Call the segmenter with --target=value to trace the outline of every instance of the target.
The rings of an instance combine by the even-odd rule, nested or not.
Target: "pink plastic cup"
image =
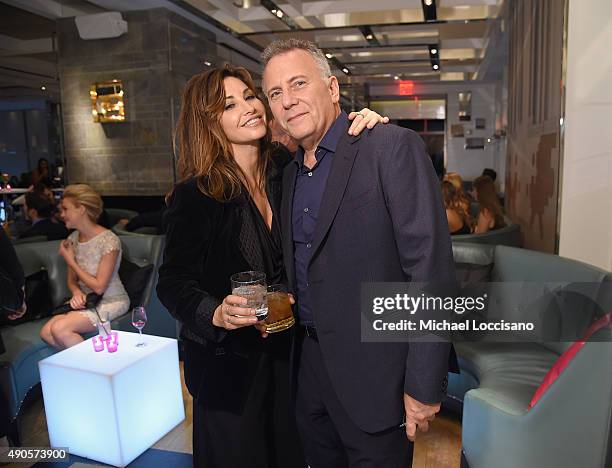
[[[104,350],[105,341],[104,340],[102,336],[98,335],[92,338],[93,347],[95,352],[99,352]]]
[[[110,336],[107,338],[106,343],[107,350],[109,353],[113,353],[117,351],[118,347],[118,334],[115,330],[115,332],[111,332]]]

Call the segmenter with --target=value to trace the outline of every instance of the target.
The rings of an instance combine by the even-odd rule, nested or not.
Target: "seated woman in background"
[[[118,271],[121,259],[121,242],[115,234],[96,223],[103,207],[102,199],[92,188],[84,184],[77,184],[66,187],[61,204],[61,212],[67,228],[76,230],[60,246],[59,253],[67,263],[67,280],[72,296],[69,302],[73,311],[66,314],[56,315],[43,326],[40,335],[45,342],[59,349],[67,348],[83,341],[81,334],[95,331],[100,320],[110,321],[123,314],[129,309],[130,300],[118,276]],[[92,292],[102,296],[95,310],[86,309],[86,295]]]
[[[49,163],[46,158],[41,158],[38,160],[37,167],[31,172],[31,184],[34,185],[40,182],[42,182],[48,185],[51,185],[51,179]]]
[[[474,190],[479,206],[478,216],[474,230],[474,233],[485,233],[492,230],[501,228],[505,226],[502,208],[493,182],[491,178],[487,176],[480,176],[474,180],[473,184]]]
[[[449,227],[449,231],[451,235],[467,234],[471,233],[471,220],[469,215],[462,203],[462,199],[459,193],[453,184],[449,180],[444,180],[441,185],[444,203]]]
[[[454,172],[450,172],[445,175],[443,180],[451,183],[455,189],[456,197],[460,204],[463,210],[467,213],[469,213],[471,200],[469,195],[464,191],[462,178],[458,173]]]

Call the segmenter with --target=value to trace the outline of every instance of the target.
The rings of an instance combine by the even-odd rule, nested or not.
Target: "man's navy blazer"
[[[450,237],[439,184],[421,138],[415,132],[393,125],[379,125],[355,137],[344,134],[336,149],[319,211],[312,243],[312,255],[307,272],[313,314],[324,362],[335,392],[356,425],[366,432],[378,432],[400,424],[404,418],[403,392],[422,402],[440,402],[445,395],[445,380],[448,370],[457,371],[456,357],[449,343],[361,343],[361,323],[360,294],[362,282],[455,282],[455,275]],[[291,215],[297,164],[289,163],[284,170],[281,215],[284,259],[290,288],[295,291],[295,273]]]

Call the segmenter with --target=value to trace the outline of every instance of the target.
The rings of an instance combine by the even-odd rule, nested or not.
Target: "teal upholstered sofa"
[[[449,374],[449,397],[451,406],[463,405],[462,439],[463,465],[473,468],[524,468],[563,467],[599,468],[612,466],[612,331],[607,327],[593,335],[594,342],[587,342],[565,370],[535,405],[528,410],[530,401],[548,371],[571,343],[561,342],[519,343],[491,343],[459,342],[455,344],[461,370],[461,375]],[[559,282],[569,286],[588,284],[594,298],[606,313],[612,311],[612,274],[583,263],[548,254],[504,246],[453,243],[455,262],[484,265],[493,264],[491,282]],[[580,315],[592,313],[586,302],[582,310],[579,303],[569,303],[575,313],[565,317],[564,327],[576,327],[579,336],[585,327]],[[499,306],[521,312],[524,298],[519,294],[501,300]]]
[[[119,208],[106,208],[105,210],[108,216],[108,221],[112,227],[113,226],[116,225],[120,219],[126,219],[130,220],[139,214],[138,212],[131,210]]]
[[[28,392],[40,381],[37,362],[57,352],[39,338],[39,331],[47,319],[43,319],[14,326],[5,327],[1,331],[6,350],[0,357],[0,384],[8,400],[11,415],[16,423],[21,406]],[[164,236],[120,236],[124,257],[139,266],[151,264],[156,265],[144,291],[142,304],[147,308],[148,322],[144,332],[150,334],[177,338],[177,323],[167,312],[158,300],[155,290],[157,279],[157,269],[161,263],[164,240]],[[27,276],[44,268],[48,273],[51,285],[52,303],[58,306],[69,294],[66,284],[66,264],[58,255],[59,241],[48,242],[28,243],[14,246]],[[112,329],[134,331],[132,326],[130,312],[112,322]]]
[[[452,238],[453,242],[486,244],[491,245],[505,245],[515,247],[522,247],[523,243],[520,227],[518,224],[513,223],[510,219],[506,218],[506,225],[505,227],[493,230],[486,233],[478,234],[469,234],[453,235]]]
[[[139,228],[134,231],[129,231],[125,229],[125,225],[117,223],[111,229],[116,235],[121,236],[132,236],[153,235],[157,235],[157,227],[145,226]]]

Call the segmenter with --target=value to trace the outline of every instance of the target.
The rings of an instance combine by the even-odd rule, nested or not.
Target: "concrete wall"
[[[68,183],[87,182],[103,195],[162,195],[172,187],[173,179],[172,133],[182,89],[188,77],[205,69],[204,60],[217,55],[214,35],[163,9],[127,12],[122,15],[128,23],[128,33],[118,38],[86,41],[79,38],[73,18],[58,20],[59,63]],[[126,122],[101,124],[92,122],[89,88],[92,83],[116,79],[123,81],[126,113]]]
[[[595,265],[612,271],[612,89],[609,82],[612,71],[612,55],[608,49],[612,41],[612,3],[608,0],[593,0],[587,9],[580,0],[569,0],[567,40],[566,79],[566,97],[565,101],[563,162],[561,196],[559,254]]]

